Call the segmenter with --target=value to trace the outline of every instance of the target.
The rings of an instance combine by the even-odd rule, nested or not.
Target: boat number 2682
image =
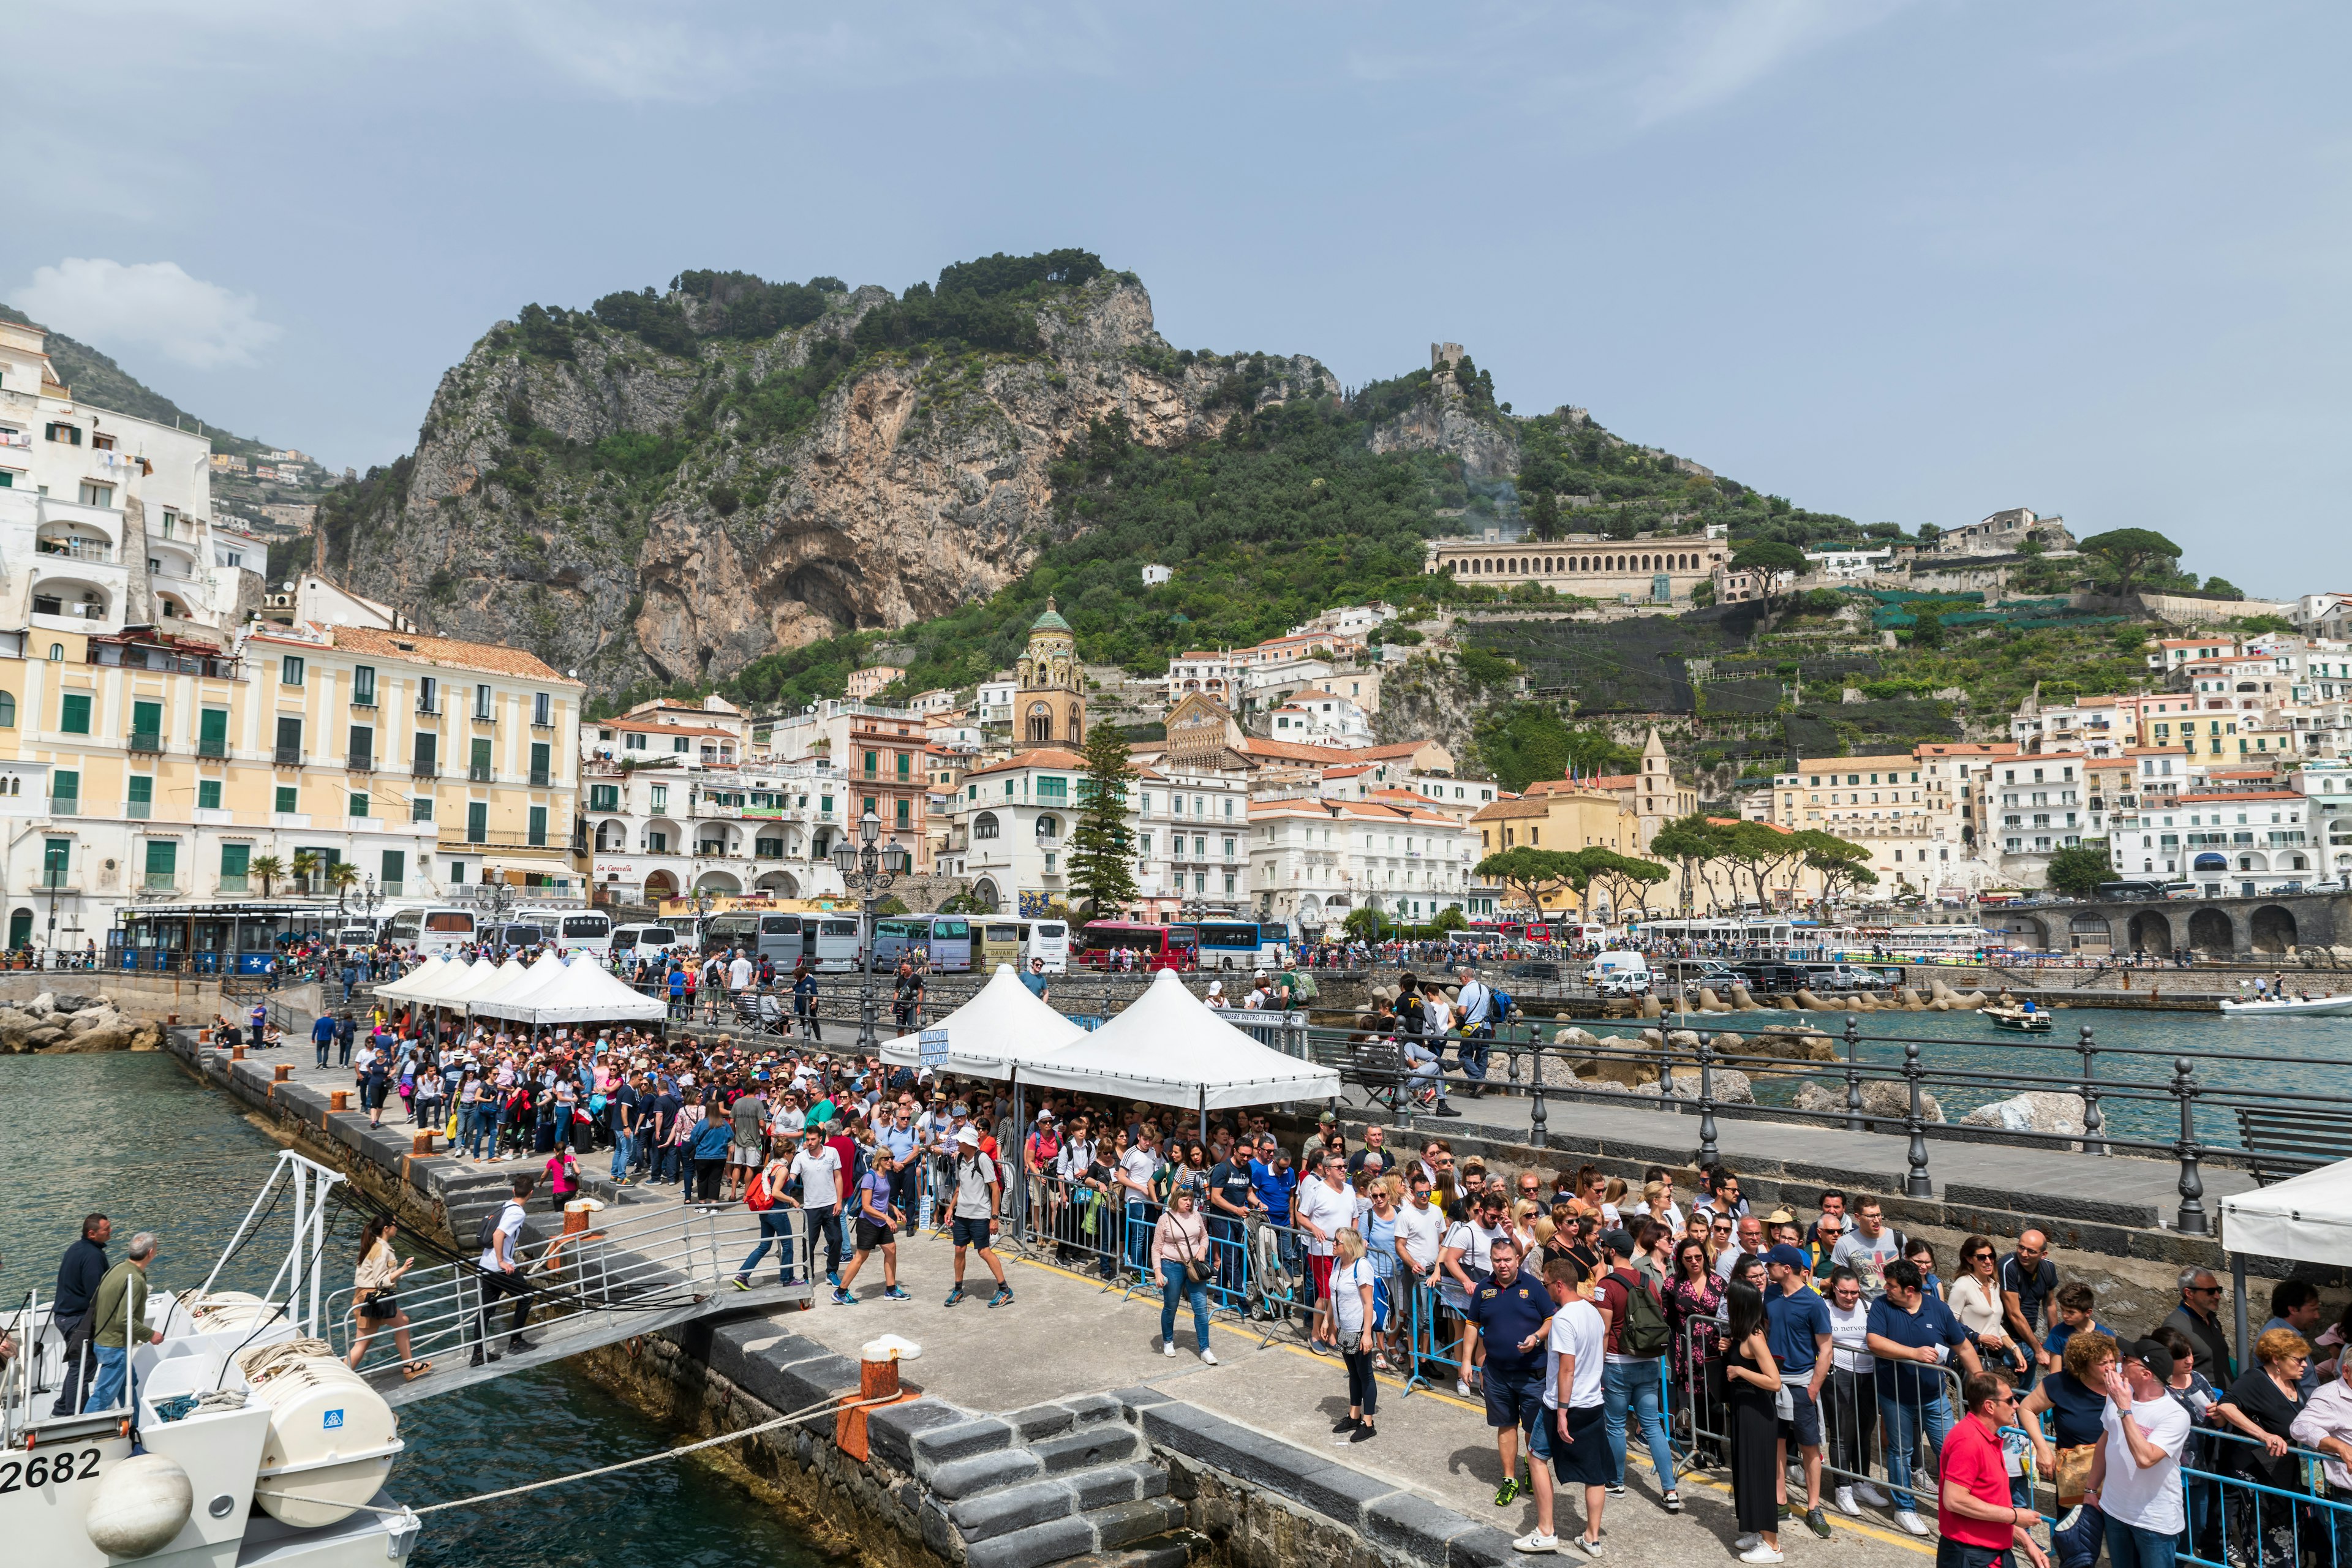
[[[96,1478],[99,1471],[101,1450],[92,1447],[78,1452],[61,1451],[52,1456],[37,1454],[22,1459],[13,1458],[0,1460],[0,1494]]]

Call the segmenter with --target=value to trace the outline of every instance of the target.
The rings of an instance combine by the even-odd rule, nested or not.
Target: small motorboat
[[[2011,1032],[2032,1033],[2050,1033],[2053,1027],[2053,1016],[2048,1010],[2026,1006],[1995,1006],[1982,1007],[1979,1015],[1998,1028]]]
[[[2334,996],[2269,997],[2245,1001],[2223,1000],[2218,1005],[2223,1014],[2245,1016],[2323,1016],[2352,1015],[2352,994]]]

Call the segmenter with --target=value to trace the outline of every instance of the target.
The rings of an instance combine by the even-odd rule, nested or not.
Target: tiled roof
[[[1018,752],[1003,760],[972,771],[966,777],[971,777],[1027,768],[1047,768],[1067,771],[1084,771],[1087,766],[1086,759],[1078,753],[1059,747],[1044,747]]]
[[[1549,805],[1543,798],[1523,798],[1499,800],[1481,808],[1469,819],[1474,822],[1495,820],[1548,817]]]
[[[379,628],[341,626],[331,628],[332,646],[341,651],[357,652],[419,663],[542,679],[577,687],[583,684],[563,676],[536,656],[518,648]]]

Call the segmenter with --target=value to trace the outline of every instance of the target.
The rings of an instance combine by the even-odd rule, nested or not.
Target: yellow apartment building
[[[135,629],[121,634],[0,633],[0,823],[7,945],[101,950],[121,908],[333,889],[324,868],[347,864],[386,907],[478,897],[483,883],[508,881],[530,902],[580,902],[585,888],[574,858],[581,685],[520,650],[380,628],[249,624],[226,643]],[[322,868],[303,886],[292,875],[298,855]],[[274,857],[281,868],[267,887],[259,867]]]

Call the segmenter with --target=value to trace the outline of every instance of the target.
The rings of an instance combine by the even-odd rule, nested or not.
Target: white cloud
[[[151,347],[174,362],[199,370],[255,363],[257,353],[281,336],[281,329],[259,318],[255,298],[192,277],[173,261],[122,264],[111,259],[71,258],[37,269],[28,284],[12,292],[9,302],[39,322],[115,354],[132,345]]]
[[[1731,0],[1731,4],[1705,6],[1686,16],[1670,58],[1639,85],[1635,96],[1638,122],[1649,126],[1708,108],[1731,98],[1790,63],[1841,37],[1878,24],[1907,0]]]

